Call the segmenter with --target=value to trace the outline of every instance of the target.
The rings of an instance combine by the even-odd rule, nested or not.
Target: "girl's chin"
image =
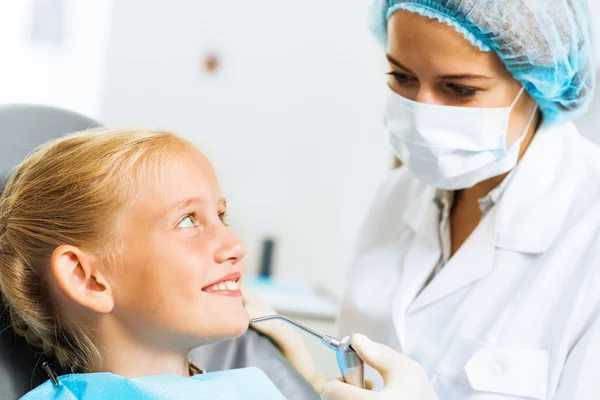
[[[243,335],[249,329],[249,319],[247,313],[244,311],[234,316],[230,319],[214,329],[209,333],[205,331],[203,332],[199,332],[199,341],[203,342],[198,346],[230,340]]]

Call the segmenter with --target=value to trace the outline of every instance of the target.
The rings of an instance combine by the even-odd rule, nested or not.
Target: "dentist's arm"
[[[326,384],[322,391],[322,400],[434,400],[438,399],[422,367],[416,362],[406,357],[386,346],[372,341],[363,335],[353,335],[352,346],[365,363],[377,370],[382,376],[384,381],[384,389],[377,392],[361,389],[344,383],[340,381],[333,381]]]

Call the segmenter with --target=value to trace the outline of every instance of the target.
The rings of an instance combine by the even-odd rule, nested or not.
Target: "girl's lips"
[[[205,292],[229,297],[241,297],[242,295],[240,288],[241,273],[235,272],[224,276],[201,289]]]
[[[241,280],[241,273],[237,272],[233,272],[233,273],[228,274],[211,283],[207,285],[202,288],[203,291],[213,286],[230,281],[237,283]]]
[[[242,296],[242,292],[240,289],[232,290],[227,289],[227,290],[212,289],[208,289],[206,290],[202,290],[206,293],[224,296],[229,297],[240,297]]]

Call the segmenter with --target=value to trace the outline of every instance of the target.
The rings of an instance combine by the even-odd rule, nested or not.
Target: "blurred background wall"
[[[78,111],[112,126],[138,126],[170,129],[194,141],[213,161],[230,205],[229,222],[234,232],[247,242],[249,252],[246,265],[250,272],[257,271],[262,240],[268,236],[277,240],[274,267],[277,276],[324,286],[339,295],[343,275],[350,259],[353,240],[370,199],[392,162],[381,122],[385,76],[380,50],[366,29],[366,0],[246,1],[170,0],[87,1],[67,0],[0,0],[0,103],[28,102],[56,105]]]
[[[169,0],[86,1],[70,0],[0,0],[0,103],[26,102],[56,105],[78,111],[112,126],[138,126],[170,129],[194,141],[213,161],[230,205],[230,226],[248,245],[247,269],[257,271],[262,240],[268,236],[277,239],[274,268],[277,276],[317,284],[339,295],[343,276],[351,256],[353,240],[370,199],[393,162],[382,125],[385,73],[383,54],[366,29],[366,14],[369,0],[263,0],[249,1]],[[599,103],[579,123],[587,135],[595,135]],[[591,0],[594,17],[600,21],[600,5]]]

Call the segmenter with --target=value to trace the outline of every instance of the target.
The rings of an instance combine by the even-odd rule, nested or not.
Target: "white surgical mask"
[[[520,147],[533,121],[537,106],[533,110],[523,134],[507,147],[507,137],[511,112],[524,91],[523,87],[511,105],[503,108],[477,108],[446,106],[415,102],[398,95],[390,89],[385,115],[386,125],[390,132],[390,141],[396,155],[418,179],[439,189],[454,190],[469,188],[480,182],[507,172],[514,168],[518,161]]]

